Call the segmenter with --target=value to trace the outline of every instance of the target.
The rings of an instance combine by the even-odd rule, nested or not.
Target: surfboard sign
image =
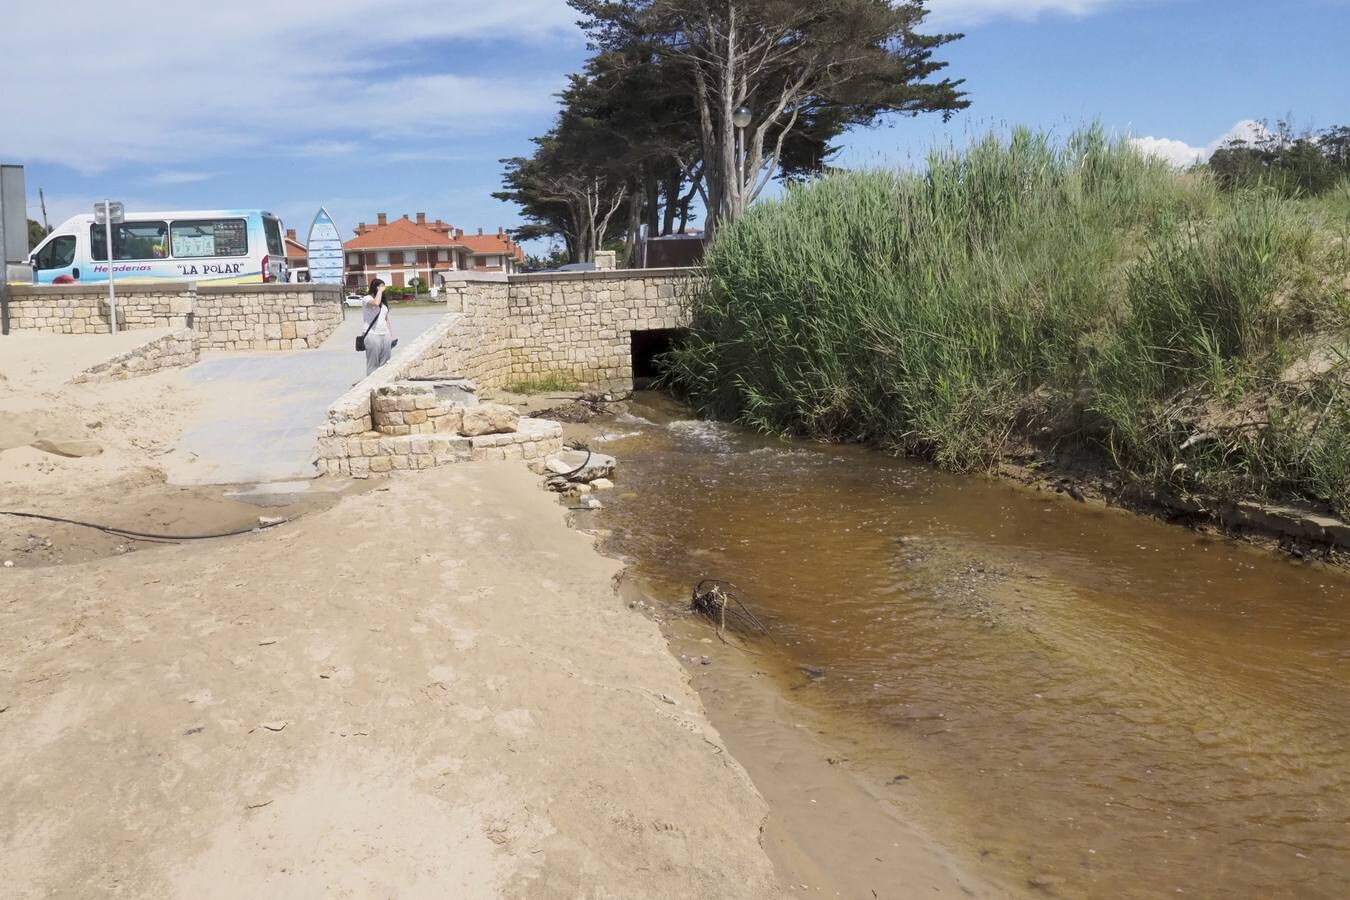
[[[308,239],[308,263],[311,281],[316,283],[335,284],[342,284],[344,271],[344,254],[340,232],[325,208],[320,208],[312,223]]]

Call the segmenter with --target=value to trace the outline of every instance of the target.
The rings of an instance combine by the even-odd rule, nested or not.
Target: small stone
[[[590,487],[596,490],[610,490],[614,488],[614,484],[609,478],[597,478],[590,482]]]
[[[13,560],[5,560],[2,565],[6,568],[12,568],[16,565]]]
[[[596,479],[607,478],[613,473],[616,463],[614,457],[603,454],[578,450],[565,449],[551,454],[545,460],[546,469],[555,474],[577,482],[592,482]]]
[[[49,454],[70,458],[78,458],[98,455],[103,452],[103,448],[98,443],[88,440],[63,440],[41,439],[30,444],[33,448]]]

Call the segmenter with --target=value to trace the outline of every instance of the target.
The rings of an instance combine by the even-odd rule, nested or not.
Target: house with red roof
[[[525,254],[522,248],[512,240],[503,228],[499,228],[496,234],[484,234],[481,228],[476,235],[465,235],[462,229],[456,229],[456,239],[468,246],[471,252],[472,265],[473,271],[500,271],[509,274],[518,271],[525,260]]]
[[[359,223],[354,238],[344,243],[346,258],[346,280],[349,288],[362,289],[376,276],[392,286],[407,286],[415,278],[434,288],[444,281],[451,272],[461,271],[510,273],[518,270],[525,257],[523,250],[499,228],[497,234],[468,235],[440,219],[428,221],[425,213],[419,211],[414,219],[406,215],[390,221],[386,213],[378,213],[376,224]]]
[[[292,271],[298,269],[308,267],[308,254],[307,247],[298,240],[296,229],[288,228],[285,232],[285,244],[287,268]]]

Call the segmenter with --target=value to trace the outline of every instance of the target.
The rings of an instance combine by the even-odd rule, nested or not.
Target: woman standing
[[[389,361],[392,350],[392,334],[388,320],[389,308],[383,299],[385,284],[380,278],[371,280],[368,298],[363,308],[363,322],[366,328],[364,342],[368,375]]]

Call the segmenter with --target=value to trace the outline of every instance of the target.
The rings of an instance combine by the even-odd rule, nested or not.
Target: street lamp
[[[746,105],[741,105],[732,112],[732,123],[735,127],[736,144],[735,149],[738,182],[735,186],[736,210],[737,216],[741,211],[741,199],[746,179],[746,161],[747,151],[744,140],[744,129],[750,124],[752,117],[752,110]]]

